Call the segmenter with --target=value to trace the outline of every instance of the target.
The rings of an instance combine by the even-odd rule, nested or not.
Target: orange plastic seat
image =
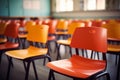
[[[109,73],[107,73],[106,68],[107,67],[106,54],[105,54],[107,51],[107,30],[103,28],[97,27],[84,27],[82,28],[78,28],[76,29],[74,34],[73,35],[70,46],[74,48],[76,48],[76,55],[74,55],[70,58],[69,59],[65,59],[49,62],[48,62],[46,66],[50,68],[49,80],[51,80],[53,77],[53,80],[55,80],[54,73],[52,72],[54,72],[70,77],[74,79],[72,80],[96,80],[96,79],[101,77],[102,76],[106,75],[107,76],[107,80],[111,80],[110,79]],[[103,56],[103,60],[92,60],[94,59],[87,58],[77,55],[78,53],[78,49],[86,49],[100,52]]]
[[[7,51],[5,54],[10,57],[10,61],[8,67],[7,79],[9,79],[9,78],[11,63],[12,58],[18,59],[23,61],[26,73],[25,76],[25,80],[28,80],[28,77],[30,65],[31,63],[33,64],[33,68],[35,73],[36,80],[38,80],[38,78],[35,65],[34,61],[38,59],[48,58],[49,62],[50,60],[50,58],[47,53],[49,53],[48,50],[47,46],[46,42],[47,44],[48,30],[48,26],[46,25],[38,25],[40,24],[37,25],[29,26],[27,37],[27,39],[29,42],[30,43],[28,48],[26,49],[15,50]],[[42,45],[40,46],[34,45],[34,43],[37,43]]]
[[[4,43],[8,40],[6,38],[0,38],[0,44]]]
[[[5,43],[1,44],[0,45],[0,53],[1,51],[0,56],[0,61],[1,63],[1,58],[3,53],[6,51],[13,49],[15,49],[19,48],[19,44],[20,43],[16,42],[16,38],[18,42],[19,41],[18,38],[18,31],[19,25],[13,21],[11,22],[7,25],[5,29],[4,36],[7,37],[7,41]]]

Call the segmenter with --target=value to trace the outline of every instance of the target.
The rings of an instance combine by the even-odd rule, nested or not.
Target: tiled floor
[[[10,74],[10,79],[8,80],[24,80],[25,70],[24,72],[24,67],[22,61],[14,59],[13,60],[14,66],[12,68]],[[36,60],[35,62],[37,70],[38,76],[39,76],[39,80],[47,80],[48,78],[49,69],[45,66],[43,64],[43,60]],[[108,72],[110,73],[111,79],[112,80],[116,80],[116,73],[117,67],[115,63],[115,56],[111,54],[108,54],[107,57],[109,66],[108,64]],[[8,63],[7,57],[3,54],[2,59],[2,61],[0,65],[0,80],[5,80],[6,78],[7,69]],[[71,80],[73,79],[63,76],[64,75],[55,74],[56,80]],[[29,80],[35,80],[35,78],[32,65],[31,65],[29,77]],[[68,48],[66,54],[64,54],[64,46],[61,51],[62,58],[67,58],[69,57],[68,50]],[[51,53],[51,56],[52,60],[56,60],[55,59],[57,53]],[[104,78],[100,78],[102,79],[98,79],[101,80],[105,80]],[[54,49],[54,47],[51,48]]]

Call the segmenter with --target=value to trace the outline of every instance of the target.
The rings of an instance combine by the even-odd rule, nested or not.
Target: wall
[[[24,16],[29,16],[36,17],[40,16],[38,17],[43,16],[50,16],[50,0],[26,0],[29,1],[38,1],[39,2],[39,6],[41,6],[37,9],[33,9],[35,8],[31,9],[29,7],[29,9],[24,7],[24,2],[23,4],[24,0],[0,0],[0,16],[10,16],[10,17],[14,16],[12,17],[21,16],[19,17]],[[26,5],[27,7],[27,4]]]
[[[73,19],[120,19],[120,11],[115,11],[109,10],[111,11],[82,11],[68,12],[61,12],[59,13],[53,12],[52,15],[54,18],[60,18]]]
[[[7,0],[0,0],[0,16],[8,16],[8,4]]]

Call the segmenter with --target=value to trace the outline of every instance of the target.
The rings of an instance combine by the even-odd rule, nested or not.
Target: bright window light
[[[73,0],[56,0],[56,11],[59,12],[69,11],[73,11]]]

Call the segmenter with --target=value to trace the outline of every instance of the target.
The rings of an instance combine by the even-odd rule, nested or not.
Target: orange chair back
[[[68,27],[68,34],[72,35],[77,27],[84,27],[86,25],[84,23],[80,22],[71,22]]]
[[[118,39],[120,39],[120,23],[118,24],[117,24],[113,27],[115,27],[114,32],[114,36],[112,36]]]
[[[58,22],[56,28],[58,30],[67,30],[68,28],[68,21],[64,20],[58,20]]]
[[[3,35],[6,28],[7,24],[6,22],[0,22],[0,35]]]
[[[48,27],[49,29],[48,25],[35,25],[31,27],[30,28],[28,31],[27,40],[30,41],[35,42],[46,43],[47,42],[48,32]]]
[[[109,31],[108,32],[107,34],[109,39],[110,38],[120,39],[120,23],[116,23],[112,21],[111,23],[105,24],[101,26],[105,28]]]
[[[19,24],[13,21],[11,21],[6,27],[4,34],[5,36],[13,38],[17,38],[18,36],[18,34],[19,30],[18,32],[19,26]]]
[[[102,52],[106,52],[107,50],[107,30],[105,28],[97,27],[85,27],[81,28],[76,28],[75,33],[74,32],[73,37],[71,43],[71,47],[83,49],[89,49],[95,51]]]
[[[31,26],[35,25],[35,22],[30,20],[29,22],[28,20],[25,24],[26,31],[28,31]]]

